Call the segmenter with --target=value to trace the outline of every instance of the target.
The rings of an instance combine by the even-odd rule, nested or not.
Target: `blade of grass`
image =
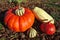
[[[60,15],[58,15],[58,14],[54,12],[55,13],[51,13],[51,16],[57,21],[59,21],[60,19]]]
[[[54,7],[59,10],[60,10],[60,5],[59,4],[51,3],[44,3],[42,4],[46,4],[47,7]]]
[[[3,37],[1,38],[0,39],[1,40],[5,40],[7,39]]]
[[[56,2],[60,1],[60,0],[47,0],[50,2]]]
[[[3,25],[0,23],[0,30],[2,30]]]

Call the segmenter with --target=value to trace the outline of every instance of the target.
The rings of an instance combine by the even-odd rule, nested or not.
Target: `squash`
[[[15,32],[24,32],[30,28],[31,28],[34,22],[34,20],[35,18],[33,13],[30,9],[22,7],[18,8],[19,7],[15,7],[13,8],[8,10],[5,15],[4,21],[5,25],[7,25],[9,29]]]
[[[34,28],[30,28],[29,34],[29,38],[33,38],[36,37],[37,33],[37,32]]]
[[[51,23],[55,24],[54,23],[54,20],[52,16],[51,16],[45,11],[41,8],[37,7],[36,6],[33,10],[35,16],[37,20],[41,21],[42,22],[49,22],[51,20],[52,20]]]
[[[49,22],[47,23],[43,23],[39,26],[41,31],[47,34],[48,35],[52,35],[56,32],[56,28],[55,25]]]

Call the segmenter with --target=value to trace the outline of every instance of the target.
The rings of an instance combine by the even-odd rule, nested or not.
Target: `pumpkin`
[[[15,7],[11,9],[10,9],[6,12],[4,20],[5,24],[6,25],[7,25],[9,29],[15,32],[24,32],[30,28],[31,28],[32,24],[33,26],[34,20],[35,18],[33,13],[30,9],[22,7],[18,8],[19,7]]]

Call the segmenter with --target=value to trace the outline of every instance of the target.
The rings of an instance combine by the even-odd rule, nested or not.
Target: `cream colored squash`
[[[37,31],[33,28],[31,28],[29,34],[29,38],[32,38],[36,37],[37,33]]]
[[[52,20],[51,23],[55,24],[54,23],[54,20],[52,16],[51,16],[45,11],[41,8],[37,7],[36,6],[33,10],[34,13],[36,17],[39,21],[45,22],[49,22],[51,20]]]

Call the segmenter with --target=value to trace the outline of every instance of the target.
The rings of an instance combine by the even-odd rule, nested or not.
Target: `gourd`
[[[37,33],[37,32],[34,28],[30,28],[29,34],[29,38],[33,38],[36,37]]]
[[[54,20],[52,16],[51,16],[45,11],[41,8],[37,7],[36,6],[33,10],[35,16],[37,20],[41,21],[42,22],[50,22],[48,21],[53,20],[49,23],[53,23],[54,25]]]
[[[20,7],[15,7],[13,8],[8,10],[5,15],[4,20],[5,25],[7,25],[9,29],[15,32],[24,32],[30,28],[31,28],[34,22],[34,20],[35,18],[33,13],[30,9],[22,7],[18,8]]]
[[[49,22],[47,23],[43,23],[39,26],[41,31],[47,34],[48,35],[52,35],[56,32],[56,28],[55,25]]]

